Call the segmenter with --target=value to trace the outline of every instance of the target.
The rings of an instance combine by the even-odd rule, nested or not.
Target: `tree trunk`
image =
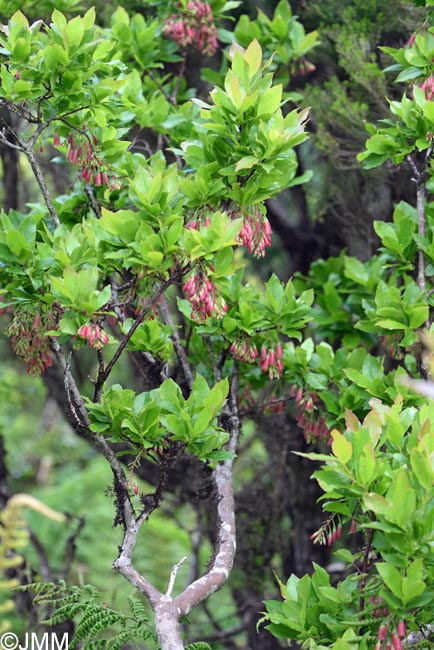
[[[184,650],[184,644],[182,640],[180,626],[178,618],[178,614],[172,598],[165,598],[163,597],[158,605],[154,607],[155,625],[157,634],[161,650]]]

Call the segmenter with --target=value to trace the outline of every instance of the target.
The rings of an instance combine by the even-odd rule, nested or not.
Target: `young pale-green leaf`
[[[345,438],[345,436],[337,430],[333,429],[330,434],[333,440],[332,445],[332,449],[333,453],[339,461],[343,464],[345,464],[351,459],[353,450],[351,442]]]

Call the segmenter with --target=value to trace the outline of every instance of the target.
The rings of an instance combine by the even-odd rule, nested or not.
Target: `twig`
[[[366,543],[363,553],[362,576],[360,585],[360,589],[359,612],[362,613],[365,607],[365,593],[364,593],[367,581],[369,566],[369,557],[371,549],[371,545],[373,534],[373,530],[368,528]]]
[[[152,80],[156,85],[157,87],[164,96],[172,105],[176,105],[176,102],[174,101],[172,96],[167,92],[158,79],[157,79],[152,70],[148,70],[147,73]]]
[[[182,61],[175,86],[171,98],[172,96],[172,101],[174,105],[177,105],[177,97],[182,79],[185,71],[187,58],[187,54],[185,53]]]
[[[0,108],[5,108],[11,112],[13,112],[26,121],[30,123],[38,123],[38,118],[35,116],[21,105],[5,99],[0,99]]]
[[[192,389],[193,383],[193,376],[189,362],[175,325],[173,321],[167,301],[163,295],[160,302],[160,307],[164,322],[172,327],[172,339],[176,353],[181,364],[186,381],[190,390]]]
[[[101,400],[101,396],[103,383],[100,379],[104,374],[105,370],[105,365],[102,350],[98,348],[97,352],[98,364],[98,376],[95,385],[93,400],[94,402],[98,402]]]
[[[121,464],[115,453],[103,436],[91,430],[89,417],[84,403],[74,379],[70,370],[70,363],[71,355],[66,360],[58,342],[55,338],[50,338],[50,346],[64,375],[65,389],[72,416],[74,420],[74,425],[84,432],[84,433],[92,442],[96,449],[101,452],[109,463],[115,479],[115,485],[120,486],[124,486],[126,479],[125,473]],[[131,522],[135,525],[135,519],[134,512],[127,489],[122,487],[122,494],[118,504],[122,507],[122,512],[125,527],[129,526]]]
[[[104,383],[110,374],[114,366],[127,346],[131,338],[139,326],[143,321],[153,306],[174,281],[174,277],[171,277],[164,282],[143,308],[137,317],[134,323],[128,332],[124,337],[112,358],[107,365],[103,374],[98,378],[98,382]]]
[[[89,200],[92,209],[98,219],[102,218],[101,217],[101,208],[97,201],[96,201],[93,193],[91,188],[87,183],[85,186],[85,192]]]
[[[75,529],[69,535],[65,543],[65,553],[64,551],[65,562],[64,566],[62,570],[62,578],[66,579],[71,569],[72,564],[75,558],[76,552],[76,541],[79,535],[80,535],[85,523],[85,517],[76,517],[77,521],[77,525]]]
[[[411,156],[407,156],[407,160],[413,172],[414,176],[412,179],[416,184],[416,196],[418,220],[418,235],[421,237],[425,237],[425,223],[426,219],[425,210],[425,186],[426,176],[425,172],[421,172]],[[425,261],[425,256],[423,251],[419,246],[418,251],[418,286],[421,291],[426,291]]]
[[[24,144],[24,148],[23,150],[29,161],[31,167],[41,191],[51,217],[56,227],[60,227],[60,222],[55,208],[53,204],[40,167],[32,149],[28,145]]]
[[[171,596],[176,578],[179,569],[184,562],[187,561],[187,557],[185,555],[178,563],[173,566],[168,585],[165,596],[167,597],[171,597]]]
[[[39,572],[43,581],[47,582],[51,581],[53,577],[51,571],[49,564],[48,556],[46,551],[42,543],[39,538],[33,530],[29,528],[29,538],[35,550],[39,560]]]

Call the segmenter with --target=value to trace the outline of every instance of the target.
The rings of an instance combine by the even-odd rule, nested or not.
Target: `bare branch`
[[[172,593],[177,574],[179,569],[186,560],[187,562],[187,558],[185,555],[179,562],[174,565],[171,573],[168,585],[165,596],[170,597]]]
[[[169,277],[169,279],[164,282],[155,293],[153,297],[148,301],[139,314],[129,331],[124,337],[109,363],[107,365],[105,371],[98,380],[103,384],[110,374],[114,366],[127,346],[134,333],[157,301],[174,281],[174,277]]]
[[[123,525],[127,528],[131,522],[135,524],[134,512],[129,496],[128,491],[124,486],[126,481],[126,477],[122,466],[116,455],[103,436],[91,430],[89,417],[83,400],[70,370],[69,363],[65,358],[58,342],[55,338],[50,338],[50,346],[64,375],[65,389],[67,397],[69,396],[69,405],[72,411],[72,415],[75,420],[74,424],[80,430],[90,439],[93,444],[104,456],[110,464],[115,479],[115,483],[122,491],[121,500],[122,514],[124,517]]]
[[[426,220],[425,209],[425,183],[427,179],[425,170],[421,171],[417,166],[411,155],[407,156],[407,161],[413,173],[412,181],[416,183],[417,208],[418,220],[418,236],[425,237],[425,224]],[[425,263],[425,255],[422,249],[419,247],[418,254],[418,286],[421,291],[426,291]],[[428,163],[429,154],[426,159]]]
[[[193,374],[184,348],[180,340],[179,334],[173,321],[167,301],[163,295],[160,302],[160,307],[164,322],[164,323],[169,325],[173,328],[172,339],[176,353],[181,364],[186,381],[190,390],[192,389],[193,383]]]
[[[56,227],[60,227],[60,222],[55,208],[51,200],[51,198],[40,167],[32,148],[25,144],[23,150],[29,161],[31,167],[41,191],[52,220]]]
[[[236,547],[235,522],[235,509],[232,476],[233,457],[218,464],[214,472],[214,478],[217,492],[218,536],[217,548],[211,566],[205,575],[196,580],[174,599],[175,604],[180,617],[187,615],[193,608],[223,586],[229,576],[233,564]],[[221,418],[230,434],[230,438],[227,447],[228,451],[235,453],[240,429],[240,423],[236,399],[237,379],[235,370],[232,379],[228,401],[221,413]]]

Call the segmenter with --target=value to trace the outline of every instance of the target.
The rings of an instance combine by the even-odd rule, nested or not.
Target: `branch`
[[[52,220],[56,227],[60,227],[60,222],[55,208],[53,204],[40,167],[32,149],[28,145],[24,145],[23,151],[27,157],[41,191]]]
[[[29,111],[21,104],[10,101],[6,99],[2,98],[0,101],[0,108],[5,108],[11,112],[16,114],[20,117],[26,121],[30,123],[38,123],[38,118]]]
[[[172,339],[176,353],[181,364],[189,389],[191,390],[193,385],[193,374],[184,348],[182,344],[177,330],[174,324],[167,301],[163,296],[160,302],[160,307],[164,323],[169,325],[173,328]]]
[[[120,555],[115,561],[112,568],[117,571],[124,577],[143,594],[148,598],[153,609],[155,609],[161,601],[163,595],[132,566],[131,559],[132,553],[134,549],[139,528],[136,526],[126,531]]]
[[[185,616],[197,605],[223,586],[228,578],[233,565],[236,546],[235,525],[235,512],[232,476],[233,457],[218,464],[214,472],[218,504],[217,508],[218,520],[218,540],[216,552],[209,569],[205,575],[195,581],[173,600],[180,617]],[[240,429],[240,423],[236,401],[237,376],[235,371],[232,379],[228,401],[221,413],[221,419],[225,421],[230,434],[230,438],[227,447],[228,451],[235,453]]]
[[[363,553],[363,563],[361,571],[362,571],[362,579],[360,585],[360,590],[359,611],[361,614],[364,610],[365,606],[365,589],[368,575],[369,565],[369,558],[371,551],[371,545],[373,534],[373,530],[368,528],[366,544]]]
[[[425,236],[425,223],[426,219],[425,210],[425,186],[426,176],[425,172],[421,172],[411,156],[407,156],[408,163],[411,168],[414,175],[412,179],[416,184],[417,209],[418,219],[418,234],[421,238]],[[425,256],[423,251],[419,246],[418,253],[418,286],[421,291],[426,291],[425,261]]]
[[[185,555],[178,563],[174,565],[171,573],[166,593],[165,595],[167,598],[171,596],[176,578],[179,569],[186,560],[187,562],[187,558]]]
[[[187,55],[185,52],[182,60],[177,79],[176,83],[171,96],[172,101],[173,105],[177,105],[177,97],[183,76],[185,71],[187,59]]]
[[[85,434],[91,441],[97,450],[100,451],[110,464],[115,479],[115,483],[122,491],[121,500],[122,512],[124,519],[123,523],[126,528],[131,522],[135,522],[134,511],[129,496],[128,491],[124,486],[126,481],[126,477],[122,466],[118,458],[103,436],[91,430],[89,417],[83,400],[70,370],[69,360],[65,358],[58,342],[55,338],[50,338],[50,346],[64,375],[65,392],[68,403],[75,426]]]
[[[103,383],[104,383],[110,374],[114,366],[127,346],[134,333],[157,301],[174,281],[175,277],[169,277],[160,287],[151,299],[147,303],[140,312],[131,328],[122,340],[118,348],[107,365],[105,370],[98,379],[95,389],[95,393]]]
[[[423,182],[417,184],[417,202],[418,224],[418,232],[419,236],[424,237],[425,235],[425,186]],[[425,263],[425,258],[423,250],[419,247],[418,254],[418,284],[421,291],[426,291]]]

